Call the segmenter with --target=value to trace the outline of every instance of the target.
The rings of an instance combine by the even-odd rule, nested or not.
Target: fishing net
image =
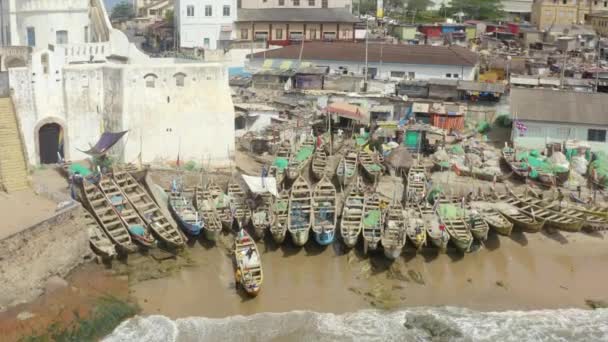
[[[288,207],[288,202],[286,201],[279,201],[275,203],[274,206],[275,211],[286,211]]]
[[[590,165],[590,169],[596,176],[596,181],[604,185],[608,185],[608,156],[603,152],[596,152],[595,155],[595,159]]]
[[[314,148],[306,146],[306,147],[299,148],[301,149],[297,152],[295,159],[298,162],[302,162],[308,159],[313,153]]]
[[[145,235],[145,229],[140,225],[134,225],[129,227],[130,232],[136,235],[141,236]]]
[[[83,165],[78,163],[73,163],[69,166],[68,170],[70,174],[72,174],[79,173],[82,177],[86,177],[92,174],[92,171]]]
[[[438,212],[441,217],[447,219],[453,219],[460,218],[464,216],[464,211],[462,208],[452,204],[440,204],[438,207]]]
[[[462,146],[458,144],[457,145],[453,145],[450,149],[450,152],[454,154],[463,155],[465,154],[465,152]]]
[[[372,164],[367,167],[372,171],[382,171],[382,167],[380,165],[376,164]]]
[[[483,134],[484,133],[488,132],[490,129],[490,124],[484,120],[483,120],[479,122],[476,127],[476,131]]]
[[[371,210],[365,217],[363,222],[366,227],[373,227],[379,225],[380,222],[381,212],[380,210]]]

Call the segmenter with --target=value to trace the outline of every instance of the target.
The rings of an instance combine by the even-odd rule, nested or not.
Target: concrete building
[[[608,10],[608,1],[588,0],[534,0],[532,8],[531,22],[540,29],[545,29],[552,25],[581,24],[585,22],[587,14],[601,11]]]
[[[163,20],[167,14],[174,10],[174,0],[156,0],[143,7],[139,8],[136,14],[139,20],[146,19],[150,22],[158,21],[159,20]]]
[[[237,13],[237,0],[207,0],[203,1],[193,0],[176,0],[175,7],[175,26],[177,30],[179,47],[183,49],[213,49],[211,50],[226,48],[235,37],[233,26]]]
[[[501,2],[503,6],[503,10],[506,14],[511,20],[518,19],[522,21],[526,21],[530,20],[530,18],[532,11],[532,5],[535,0],[502,0]]]
[[[606,144],[606,133],[608,129],[608,116],[599,114],[605,112],[605,105],[608,100],[608,95],[601,93],[592,93],[546,89],[512,88],[511,93],[511,109],[512,117],[524,124],[527,130],[520,132],[513,124],[512,138],[517,148],[518,147],[543,149],[547,143],[560,143],[567,139],[571,139],[588,142],[593,151],[601,151],[608,152],[608,144]]]
[[[93,37],[108,37],[97,42],[81,43],[49,44],[46,49],[36,43],[34,48],[0,47],[0,58],[4,60],[4,55],[26,55],[25,66],[11,66],[8,70],[9,87],[16,120],[21,132],[13,132],[22,142],[25,159],[29,165],[56,163],[59,159],[80,160],[88,156],[82,152],[96,142],[103,131],[128,131],[126,138],[112,150],[111,154],[117,161],[159,164],[174,162],[179,154],[181,162],[192,161],[213,166],[228,165],[234,149],[234,112],[228,84],[228,72],[222,65],[210,63],[178,63],[172,59],[152,59],[138,50],[123,33],[111,27],[102,0],[90,0],[90,6],[85,13],[102,13],[101,21],[97,24],[92,21],[79,23],[94,29]],[[71,14],[71,9],[52,7],[50,18]],[[23,9],[40,5],[40,0],[19,1]],[[14,32],[26,32],[26,28],[16,21]],[[56,22],[40,23],[49,27],[61,27]],[[36,14],[48,11],[43,7],[37,7]],[[0,146],[4,143],[4,136],[0,136]]]
[[[238,10],[235,28],[237,35],[236,39],[242,41],[264,41],[276,45],[287,45],[290,41],[311,40],[355,40],[355,24],[360,20],[352,15],[352,0],[241,0]]]
[[[608,10],[606,11],[595,12],[587,15],[587,24],[592,26],[592,27],[599,35],[604,37],[608,36]]]
[[[368,74],[370,78],[401,80],[426,80],[432,78],[458,80],[474,80],[476,76],[478,67],[478,55],[465,48],[454,46],[400,45],[381,44],[373,43],[368,46]],[[273,50],[253,54],[250,58],[250,68],[267,68],[288,69],[298,67],[301,53],[301,61],[320,67],[326,67],[331,74],[350,75],[364,75],[366,62],[365,43],[337,43],[312,42],[304,44],[303,50],[301,45],[293,45]]]

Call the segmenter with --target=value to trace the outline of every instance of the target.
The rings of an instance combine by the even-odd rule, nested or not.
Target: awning
[[[333,103],[327,106],[325,110],[328,113],[338,115],[338,116],[362,122],[366,122],[369,121],[368,117],[364,114],[360,107],[347,103],[340,102],[336,103]]]
[[[120,132],[115,132],[117,133],[109,132],[104,132],[101,136],[97,143],[87,151],[79,150],[82,152],[94,157],[103,155],[121,139],[128,131],[124,131]]]
[[[242,177],[250,191],[256,194],[271,193],[273,196],[278,197],[277,184],[275,177],[267,177],[242,175]]]

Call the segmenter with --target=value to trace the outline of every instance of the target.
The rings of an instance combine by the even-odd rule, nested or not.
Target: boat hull
[[[375,241],[370,239],[364,239],[364,243],[367,251],[374,251],[378,250],[380,240]]]
[[[325,246],[329,245],[334,242],[335,238],[335,231],[333,230],[326,230],[328,231],[318,232],[314,232],[315,241],[321,246]]]
[[[472,239],[465,240],[463,239],[457,239],[453,237],[452,236],[452,241],[457,248],[457,249],[463,253],[468,253],[472,244]]]
[[[309,229],[305,229],[307,230],[291,231],[290,230],[290,234],[295,245],[299,247],[300,247],[304,246],[307,242],[309,238]]]
[[[447,237],[440,238],[436,238],[430,237],[431,243],[438,248],[440,252],[445,253],[447,250],[447,246],[450,239],[448,235]]]
[[[511,235],[512,230],[514,225],[511,223],[507,225],[498,225],[492,224],[488,222],[489,226],[499,234],[502,235],[507,236]]]
[[[393,260],[398,259],[402,252],[402,247],[395,246],[393,247],[384,247],[384,253],[385,257],[391,260]]]
[[[286,235],[286,230],[278,231],[280,230],[275,230],[271,232],[273,238],[276,243],[281,244],[284,242]]]
[[[205,239],[206,239],[210,241],[217,241],[220,231],[219,230],[215,230],[205,229],[203,230]]]
[[[264,238],[267,226],[265,225],[254,225],[253,234],[253,238],[257,240],[259,240]]]
[[[343,237],[343,241],[346,247],[349,248],[354,248],[356,245],[358,241],[358,234],[357,236],[349,237]]]
[[[487,229],[474,229],[476,230],[471,230],[473,237],[481,241],[486,241],[487,239],[489,230]]]

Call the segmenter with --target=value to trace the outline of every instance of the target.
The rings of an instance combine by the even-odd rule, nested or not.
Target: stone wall
[[[87,229],[78,220],[82,208],[77,204],[63,210],[52,217],[5,239],[0,241],[0,295],[0,311],[7,307],[31,300],[42,294],[47,279],[54,276],[64,277],[75,267],[83,262],[91,253],[89,246]]]

